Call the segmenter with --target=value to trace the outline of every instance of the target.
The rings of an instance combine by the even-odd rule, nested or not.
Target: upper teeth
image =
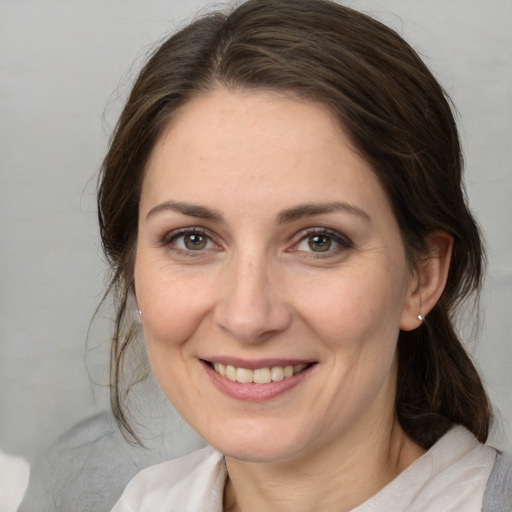
[[[253,383],[262,384],[269,383],[272,381],[279,381],[297,374],[306,368],[307,364],[302,364],[270,367],[254,369],[254,370],[245,368],[235,367],[231,365],[225,365],[221,363],[214,363],[214,368],[216,372],[230,380],[242,383]]]

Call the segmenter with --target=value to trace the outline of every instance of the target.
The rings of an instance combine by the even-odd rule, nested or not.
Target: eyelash
[[[205,228],[199,227],[192,227],[190,228],[184,228],[178,229],[166,234],[160,241],[159,244],[160,245],[175,253],[190,256],[200,256],[202,252],[204,255],[204,249],[194,250],[178,247],[175,242],[181,237],[197,235],[207,239],[206,243],[212,243],[217,247],[219,246],[214,242],[212,237]]]
[[[325,228],[310,228],[300,232],[292,238],[296,240],[293,244],[291,248],[286,251],[291,253],[302,252],[312,259],[327,258],[337,254],[342,251],[353,247],[352,240],[336,231]],[[186,249],[176,246],[176,241],[181,237],[197,235],[207,239],[206,244],[211,243],[219,247],[205,228],[199,227],[191,227],[178,229],[166,234],[159,242],[159,245],[163,246],[176,253],[188,256],[200,256],[205,250],[212,249],[207,247],[198,250]],[[315,236],[320,237],[325,237],[339,245],[335,248],[324,251],[309,251],[297,250],[297,246]]]
[[[336,231],[325,228],[310,228],[296,235],[298,239],[288,251],[289,252],[304,252],[308,258],[315,259],[328,258],[338,254],[344,250],[352,248],[353,244],[349,238]],[[296,249],[300,244],[315,236],[320,237],[325,237],[339,245],[333,249],[329,249],[326,251],[297,251]]]

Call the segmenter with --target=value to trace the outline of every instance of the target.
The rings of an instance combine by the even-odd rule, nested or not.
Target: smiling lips
[[[217,361],[211,361],[203,359],[203,365],[214,385],[224,394],[237,400],[245,401],[262,402],[276,398],[296,387],[308,376],[316,365],[316,362],[287,361],[280,365],[278,361],[274,360],[245,362],[240,361],[239,366],[235,366],[236,362],[232,360],[223,362]]]
[[[213,366],[215,372],[233,382],[245,383],[266,384],[273,382],[278,382],[284,379],[292,377],[302,372],[309,365],[305,364],[301,364],[282,366],[276,366],[251,369],[229,365],[225,365],[221,363],[214,363]]]

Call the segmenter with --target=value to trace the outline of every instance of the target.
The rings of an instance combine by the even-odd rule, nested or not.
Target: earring
[[[142,313],[140,309],[137,309],[137,313],[140,317]]]
[[[424,318],[421,314],[418,314],[417,319],[421,322],[423,322]]]

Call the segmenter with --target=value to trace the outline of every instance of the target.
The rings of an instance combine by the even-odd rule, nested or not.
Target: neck
[[[425,452],[407,437],[395,419],[391,418],[387,426],[381,424],[357,429],[325,447],[320,447],[289,461],[268,463],[253,463],[225,457],[229,477],[225,487],[224,508],[225,512],[256,512],[271,511],[304,512],[314,510],[328,510],[343,512],[351,510],[375,494]]]

